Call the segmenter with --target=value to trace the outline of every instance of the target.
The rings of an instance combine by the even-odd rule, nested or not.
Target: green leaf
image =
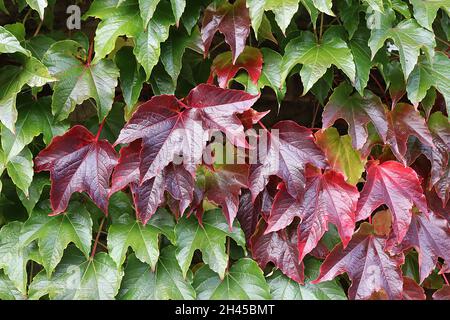
[[[413,6],[414,12],[414,16],[417,21],[422,27],[426,28],[433,32],[432,25],[437,15],[438,10],[441,8],[445,11],[447,15],[450,15],[450,0],[412,0],[410,1]]]
[[[202,267],[195,273],[193,285],[197,293],[197,298],[201,300],[262,300],[271,299],[270,290],[263,273],[255,261],[247,258],[243,258],[234,263],[223,279],[222,281],[216,273],[209,269],[206,265]]]
[[[34,10],[38,12],[41,20],[44,20],[44,13],[45,9],[47,6],[48,5],[47,0],[26,0],[26,1],[30,7]]]
[[[28,190],[28,196],[26,196],[24,192],[18,189],[17,192],[19,198],[23,205],[26,209],[29,215],[30,215],[38,201],[39,201],[44,188],[47,186],[50,186],[50,181],[47,175],[42,174],[34,175],[33,180]]]
[[[146,28],[150,20],[153,16],[156,9],[160,1],[161,0],[139,0],[139,8],[143,23],[143,27]]]
[[[58,121],[66,119],[70,113],[74,110],[75,106],[92,97],[96,102],[99,120],[102,121],[107,115],[111,109],[119,75],[119,71],[112,60],[101,60],[94,64],[82,61],[86,53],[79,43],[71,40],[63,40],[52,45],[45,55],[43,61],[48,67],[51,74],[59,80],[53,87],[54,91],[52,101],[52,111]]]
[[[34,170],[33,167],[33,156],[30,150],[26,146],[21,152],[12,158],[8,161],[3,160],[5,165],[9,176],[18,189],[23,191],[26,196],[28,197],[29,188],[33,179]]]
[[[157,212],[149,221],[145,226],[140,222],[130,217],[127,222],[115,223],[110,226],[108,234],[108,250],[112,259],[115,261],[118,266],[121,266],[125,260],[128,249],[130,246],[135,253],[136,257],[141,261],[150,265],[154,271],[159,255],[159,250],[160,234],[165,235],[173,244],[175,241],[174,229],[175,225],[173,217],[166,210],[161,208]]]
[[[360,94],[363,95],[369,79],[371,69],[373,65],[371,57],[370,49],[368,45],[369,34],[363,30],[359,29],[356,34],[349,43],[350,48],[352,52],[354,59],[356,70],[355,87]]]
[[[245,249],[245,236],[235,219],[232,231],[230,228],[221,210],[217,209],[206,212],[203,217],[203,225],[199,224],[195,216],[188,218],[184,217],[179,220],[175,228],[177,248],[176,252],[176,256],[185,277],[191,264],[194,253],[197,249],[202,252],[203,261],[215,272],[219,274],[220,278],[224,277],[225,271],[228,264],[228,258],[225,248],[226,238],[229,237],[236,241],[236,243]]]
[[[170,1],[172,8],[173,13],[175,17],[176,24],[178,27],[179,21],[185,9],[186,5],[186,0],[170,0]]]
[[[383,0],[362,0],[365,2],[374,10],[375,10],[379,12],[384,12],[384,7]]]
[[[0,53],[13,53],[18,52],[22,53],[27,56],[30,56],[31,54],[29,51],[22,47],[19,41],[16,37],[16,36],[6,29],[4,27],[0,26]]]
[[[104,252],[99,253],[92,259],[88,259],[78,250],[71,246],[66,251],[63,258],[53,274],[49,279],[44,270],[38,273],[34,278],[29,288],[29,299],[38,299],[47,294],[51,300],[113,300],[117,294],[119,289],[123,273],[116,265],[112,259]]]
[[[408,80],[406,89],[408,94],[409,99],[412,103],[417,104],[424,99],[429,88],[433,86],[443,95],[447,106],[447,110],[450,115],[450,59],[443,53],[437,51],[431,63],[423,57],[420,58],[418,63],[412,72]]]
[[[17,289],[24,295],[26,292],[27,276],[26,267],[27,261],[31,259],[32,255],[32,247],[21,247],[19,239],[21,233],[22,223],[17,221],[15,221],[3,226],[0,230],[0,267],[12,282]]]
[[[118,299],[127,300],[190,300],[195,299],[196,294],[189,281],[184,278],[175,256],[175,248],[171,246],[167,246],[161,251],[161,255],[156,266],[155,271],[152,271],[149,265],[142,262],[133,255],[129,256],[124,276],[118,297]]]
[[[138,101],[143,85],[145,81],[145,74],[143,70],[140,65],[138,65],[135,57],[133,54],[133,49],[130,47],[124,47],[116,53],[115,58],[115,62],[117,66],[120,70],[120,84],[122,91],[123,97],[126,104],[125,111],[125,115],[127,119],[130,117],[134,107]]]
[[[314,280],[318,275],[321,262],[313,258],[305,260],[305,284],[301,285],[286,276],[277,269],[269,278],[268,283],[271,289],[272,298],[278,300],[347,300],[346,294],[337,279],[316,284],[311,284],[310,281]]]
[[[316,141],[319,146],[325,153],[331,167],[336,170],[344,174],[348,183],[355,185],[357,184],[365,170],[366,159],[362,159],[360,152],[353,148],[351,138],[349,135],[340,136],[336,128],[331,127],[323,131],[318,131],[316,134]]]
[[[26,298],[15,286],[13,282],[2,272],[0,272],[0,300],[25,300]]]
[[[154,66],[158,63],[159,57],[161,52],[160,43],[166,41],[169,36],[169,27],[175,23],[174,18],[167,3],[163,2],[158,6],[158,14],[156,15],[150,20],[146,30],[140,32],[136,39],[136,44],[134,49],[134,53],[138,62],[141,64],[145,71],[148,79]]]
[[[392,39],[399,51],[401,65],[405,79],[408,79],[409,76],[417,62],[421,50],[422,48],[430,61],[434,55],[435,39],[433,33],[419,26],[416,21],[411,19],[400,22],[396,27],[387,29],[379,29],[373,30],[369,42],[369,46],[371,50],[373,58],[377,52],[384,44],[387,39]]]
[[[171,78],[175,86],[182,67],[182,59],[186,48],[191,40],[190,37],[183,32],[178,30],[173,30],[169,38],[165,42],[161,44],[161,61],[166,71]]]
[[[43,134],[45,144],[48,144],[54,136],[61,135],[69,128],[68,123],[56,123],[54,120],[50,110],[51,101],[51,97],[44,97],[36,101],[32,100],[26,101],[25,103],[20,105],[20,111],[18,119],[16,123],[14,133],[2,125],[1,132],[2,139],[1,142],[2,148],[7,161],[9,161],[23,150],[24,147],[31,143],[35,136]]]
[[[185,9],[181,19],[185,28],[189,35],[191,34],[192,30],[199,20],[200,16],[201,6],[201,1],[193,1],[189,3],[189,4]]]
[[[314,7],[316,7],[318,10],[331,16],[335,16],[335,15],[332,10],[332,0],[312,0]]]
[[[30,57],[22,66],[7,65],[0,69],[0,120],[10,131],[14,132],[14,125],[17,119],[16,100],[16,96],[22,89],[25,84],[31,87],[40,87],[47,83],[55,80],[44,65],[34,57]]]
[[[352,82],[355,82],[355,66],[352,54],[346,43],[341,39],[330,34],[325,33],[322,43],[317,43],[312,32],[302,32],[301,36],[291,40],[286,47],[282,65],[282,80],[286,79],[287,75],[296,64],[303,64],[300,74],[304,88],[303,95],[307,93],[316,82],[326,73],[327,69],[334,65],[343,71],[349,77]]]
[[[92,220],[89,213],[82,204],[72,201],[66,213],[55,216],[49,216],[51,209],[49,204],[45,203],[40,207],[34,209],[29,219],[24,223],[20,238],[20,242],[25,246],[37,239],[40,254],[43,266],[47,272],[48,277],[52,274],[55,268],[62,259],[64,251],[67,247],[69,243],[74,243],[76,247],[82,251],[86,258],[89,257],[91,248],[92,234]]]
[[[143,27],[143,23],[140,17],[140,13],[138,5],[136,1],[125,1],[119,4],[117,0],[95,0],[84,17],[93,17],[101,19],[101,21],[97,27],[95,37],[95,56],[92,62],[94,64],[98,62],[112,52],[115,46],[116,40],[119,36],[135,37],[142,32]]]
[[[271,49],[267,48],[262,48],[261,51],[263,55],[263,59],[264,63],[262,71],[261,76],[258,82],[258,87],[262,88],[268,86],[273,89],[276,94],[279,108],[281,103],[284,98],[286,91],[286,87],[284,82],[282,82],[281,75],[281,69],[283,57],[277,52]]]

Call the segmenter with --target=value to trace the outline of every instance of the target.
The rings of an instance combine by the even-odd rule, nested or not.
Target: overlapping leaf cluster
[[[450,42],[450,1],[389,0],[295,1],[263,0],[96,0],[83,3],[82,30],[69,30],[56,16],[60,6],[56,1],[0,0],[0,22],[0,140],[0,299],[448,299],[450,251],[450,167]],[[245,161],[222,164],[218,160],[228,145],[232,159],[242,151],[244,161],[254,152],[245,133],[258,128],[251,137],[263,145],[256,163]],[[293,101],[308,104],[306,113],[277,122]],[[211,136],[212,131],[223,133],[226,139],[220,142]]]

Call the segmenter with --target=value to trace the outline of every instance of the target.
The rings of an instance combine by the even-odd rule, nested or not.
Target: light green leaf
[[[346,294],[337,279],[316,284],[311,284],[310,281],[314,280],[318,275],[321,262],[313,258],[305,260],[305,284],[301,285],[286,276],[278,270],[274,272],[274,274],[269,277],[268,282],[271,289],[272,298],[276,300],[347,300]]]
[[[414,12],[414,16],[417,21],[422,27],[426,28],[433,32],[432,25],[437,15],[438,10],[441,8],[445,11],[447,15],[450,15],[450,0],[409,0],[413,6]]]
[[[12,158],[8,162],[4,162],[9,176],[18,189],[23,191],[26,196],[28,195],[29,188],[33,179],[34,170],[33,167],[33,156],[30,150],[26,146],[21,152]]]
[[[14,131],[14,125],[17,119],[16,100],[17,94],[22,90],[23,86],[27,85],[31,87],[40,87],[47,83],[55,80],[44,65],[33,56],[26,60],[25,65],[19,66],[7,65],[0,69],[0,120],[10,131]]]
[[[5,27],[0,26],[0,53],[12,53],[19,52],[25,54],[26,56],[30,56],[31,54],[29,51],[22,47],[18,39],[11,32],[4,28]]]
[[[154,271],[159,255],[159,250],[160,234],[165,235],[173,244],[175,240],[174,230],[175,224],[173,217],[166,210],[161,208],[156,212],[145,226],[140,222],[130,217],[126,222],[112,224],[109,229],[108,236],[108,248],[111,258],[115,261],[118,266],[121,266],[125,260],[129,246],[134,250],[136,257],[141,261],[150,265]]]
[[[335,16],[335,15],[332,10],[332,0],[312,0],[314,5],[318,10],[331,16]]]
[[[369,46],[371,49],[372,59],[378,51],[384,44],[387,39],[392,39],[399,51],[401,64],[405,79],[407,79],[417,63],[418,58],[422,48],[430,61],[434,55],[435,39],[433,33],[419,26],[416,21],[411,19],[400,22],[396,27],[387,29],[379,29],[373,30],[369,42]]]
[[[160,0],[139,0],[139,8],[143,23],[143,27],[146,28],[150,20],[153,16],[157,6],[159,4]]]
[[[375,10],[379,12],[384,12],[384,7],[383,0],[362,0],[365,2],[374,10]]]
[[[203,217],[203,226],[198,223],[197,218],[193,215],[189,218],[184,217],[179,220],[175,228],[177,249],[176,256],[185,277],[191,264],[194,253],[197,249],[202,252],[203,261],[215,272],[219,274],[220,278],[224,277],[225,272],[228,262],[228,258],[225,248],[226,238],[231,237],[239,245],[245,249],[245,237],[236,220],[231,231],[222,211],[218,209],[206,212]]]
[[[158,8],[158,14],[156,15],[150,20],[146,30],[140,32],[136,39],[136,45],[134,49],[134,53],[138,62],[141,64],[145,71],[148,79],[154,66],[158,63],[159,57],[161,52],[160,43],[166,41],[169,35],[170,26],[175,23],[174,18],[167,4],[164,1]]]
[[[50,299],[57,300],[113,300],[117,294],[119,289],[123,273],[116,265],[112,259],[104,252],[99,253],[92,259],[88,259],[78,250],[71,246],[66,250],[63,258],[53,274],[49,279],[44,270],[38,273],[34,278],[29,289],[29,299],[38,299],[47,294],[48,294]]]
[[[273,89],[276,94],[278,102],[278,106],[280,107],[281,102],[284,98],[286,91],[286,87],[284,82],[282,82],[281,76],[282,56],[277,52],[271,49],[267,48],[262,48],[261,51],[263,55],[263,59],[264,63],[262,71],[261,76],[258,82],[258,87],[262,88],[268,86]]]
[[[63,40],[52,45],[45,55],[43,61],[48,67],[51,74],[59,80],[54,86],[54,90],[52,104],[52,111],[58,121],[66,119],[70,113],[74,110],[75,106],[92,97],[96,102],[99,120],[102,121],[107,115],[111,109],[119,75],[119,71],[112,60],[101,60],[95,64],[84,63],[78,59],[85,57],[85,52],[81,45],[74,41],[70,40]]]
[[[2,137],[1,142],[2,148],[7,161],[9,161],[18,154],[38,135],[43,134],[45,143],[48,144],[54,136],[61,135],[68,129],[68,123],[56,123],[54,120],[50,110],[51,101],[51,97],[44,97],[36,101],[31,99],[20,106],[20,111],[18,119],[15,126],[15,131],[14,133],[2,125],[1,133]]]
[[[348,183],[355,185],[357,184],[365,170],[366,159],[362,159],[360,152],[353,148],[351,138],[349,135],[340,136],[336,128],[331,127],[323,131],[318,131],[316,134],[316,141],[319,146],[324,152],[328,160],[331,167],[337,171],[343,173]]]
[[[41,20],[44,20],[44,13],[45,9],[47,6],[48,5],[47,0],[26,0],[26,1],[30,7],[34,10],[38,12]]]
[[[88,257],[91,249],[92,233],[92,227],[93,223],[89,213],[83,205],[76,202],[71,202],[66,213],[55,216],[49,216],[51,209],[47,203],[42,204],[42,206],[34,209],[30,217],[24,224],[21,233],[20,242],[25,246],[37,239],[40,254],[43,266],[47,272],[48,277],[52,274],[55,268],[62,259],[64,251],[67,247],[69,243],[73,243],[82,251],[86,258]]]
[[[447,111],[450,111],[450,59],[444,54],[440,52],[437,52],[434,57],[432,64],[423,57],[420,58],[418,63],[412,72],[408,80],[406,89],[408,94],[408,98],[412,103],[417,104],[424,99],[429,88],[433,86],[443,95],[447,106]]]
[[[25,300],[26,298],[15,286],[13,282],[2,272],[0,272],[0,300]]]
[[[133,255],[129,256],[118,298],[118,299],[127,300],[190,300],[195,299],[196,294],[189,281],[184,278],[175,256],[175,248],[171,246],[167,246],[162,251],[157,265],[155,271],[152,271],[148,264],[143,263]]]
[[[44,188],[47,186],[50,186],[50,181],[47,175],[42,174],[34,175],[33,180],[28,190],[28,198],[24,192],[19,189],[17,189],[18,196],[22,203],[22,204],[26,209],[29,215],[30,215],[38,201],[39,201]]]
[[[352,82],[355,82],[355,66],[352,54],[346,43],[341,39],[330,34],[325,33],[322,43],[316,43],[313,33],[307,32],[302,32],[301,36],[291,40],[286,47],[282,65],[282,79],[284,81],[291,70],[296,64],[303,64],[300,74],[304,88],[303,94],[306,94],[317,81],[324,75],[328,68],[334,65],[343,71],[349,77]]]
[[[170,0],[173,12],[177,26],[178,26],[179,22],[180,19],[185,9],[186,5],[186,0]]]
[[[233,264],[222,281],[217,274],[209,269],[206,265],[202,267],[195,273],[193,285],[197,293],[197,298],[201,300],[262,300],[271,299],[271,295],[263,273],[256,262],[247,258],[243,258]]]
[[[115,47],[116,39],[120,36],[135,37],[143,31],[143,23],[140,17],[140,13],[138,5],[136,1],[125,1],[118,5],[117,0],[95,0],[84,17],[95,17],[103,20],[98,25],[96,30],[95,41],[95,56],[92,62],[93,64],[97,63],[112,51]]]

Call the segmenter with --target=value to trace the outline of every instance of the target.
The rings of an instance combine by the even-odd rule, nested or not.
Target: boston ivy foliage
[[[450,299],[449,273],[450,253],[450,123],[450,0],[234,0],[122,0],[66,1],[0,0],[0,299]],[[244,160],[253,152],[246,131],[259,128],[253,139],[265,140],[256,163],[245,161],[222,164],[217,160],[230,145],[233,159],[242,151]],[[68,30],[66,7],[75,4],[81,7],[81,30]],[[224,133],[227,141],[215,140],[207,134],[212,130]],[[204,159],[205,153],[212,155],[212,164]]]

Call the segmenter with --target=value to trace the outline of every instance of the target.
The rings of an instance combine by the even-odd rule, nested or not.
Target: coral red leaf
[[[58,214],[64,212],[68,205],[71,195],[75,192],[87,192],[91,198],[106,215],[108,211],[108,195],[110,179],[114,167],[117,163],[118,157],[112,145],[107,140],[99,140],[89,131],[85,127],[77,125],[73,127],[63,135],[54,138],[48,147],[41,151],[35,159],[35,171],[50,171],[52,183],[51,188],[50,197],[53,214]]]
[[[221,88],[225,88],[228,86],[228,82],[235,76],[240,69],[245,69],[253,82],[256,86],[261,75],[263,60],[262,52],[257,48],[246,46],[244,50],[240,55],[234,64],[233,64],[231,52],[225,52],[218,55],[214,60],[211,69],[210,81],[214,80],[214,76],[217,76],[218,83]]]
[[[450,300],[450,286],[448,285],[444,285],[441,289],[437,290],[432,296],[434,300]]]
[[[361,193],[358,203],[357,214],[357,221],[365,219],[371,215],[373,211],[383,204],[387,205],[391,211],[393,218],[393,229],[399,243],[401,242],[407,231],[411,221],[411,210],[414,203],[421,211],[428,212],[426,201],[420,183],[419,178],[414,170],[395,161],[389,161],[379,164],[378,161],[369,161],[368,165],[366,182]]]
[[[342,241],[345,247],[351,239],[355,226],[355,214],[359,193],[357,188],[345,182],[345,179],[342,174],[333,171],[329,171],[324,174],[318,173],[308,173],[305,191],[299,199],[293,198],[283,186],[275,198],[273,208],[268,220],[268,226],[266,232],[278,231],[284,228],[291,223],[294,217],[297,216],[301,218],[301,222],[298,227],[298,239],[299,259],[302,260],[306,254],[310,252],[315,248],[325,232],[328,230],[328,223],[332,223],[337,226]]]
[[[367,299],[371,298],[373,293],[383,292],[388,299],[402,299],[403,278],[400,265],[404,263],[404,256],[400,254],[393,257],[384,251],[386,239],[373,234],[372,226],[366,223],[363,223],[357,233],[354,234],[345,250],[341,244],[337,245],[321,265],[319,277],[312,283],[318,283],[324,281],[331,280],[337,276],[345,272],[347,273],[352,282],[348,294],[350,299]]]
[[[303,284],[304,282],[304,263],[299,261],[297,246],[297,236],[295,228],[288,229],[284,229],[280,231],[268,233],[265,232],[265,224],[264,220],[260,220],[257,230],[251,239],[251,246],[252,256],[259,264],[264,269],[268,263],[272,262],[287,276],[297,282]]]

